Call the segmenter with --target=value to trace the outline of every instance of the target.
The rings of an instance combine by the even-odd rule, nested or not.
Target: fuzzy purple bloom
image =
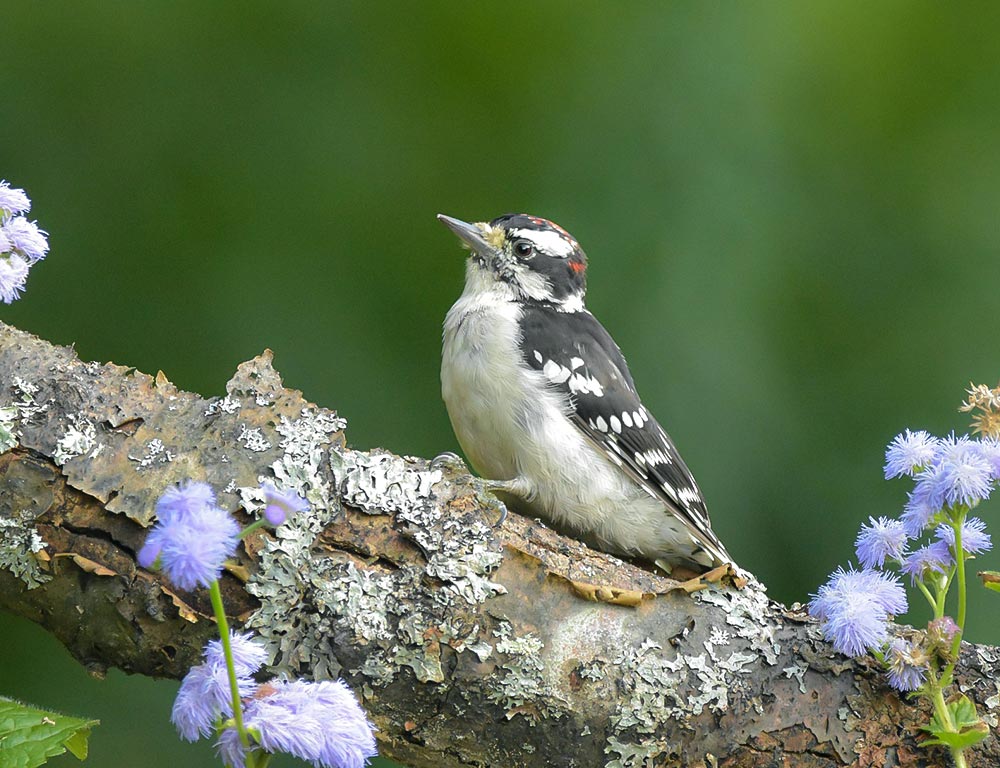
[[[906,475],[913,475],[915,471],[932,463],[938,444],[938,439],[923,430],[912,432],[908,429],[903,433],[897,435],[887,448],[884,469],[885,478],[889,479]]]
[[[901,571],[910,575],[912,583],[925,579],[929,574],[935,573],[944,574],[947,568],[955,562],[947,542],[938,540],[911,553],[904,558],[901,565]]]
[[[232,726],[222,731],[215,745],[217,753],[223,764],[229,768],[245,768],[247,755],[237,730]]]
[[[941,441],[937,463],[934,473],[936,482],[947,503],[951,505],[962,504],[970,507],[989,497],[992,489],[993,467],[983,454],[980,443],[970,440],[967,436],[956,437],[952,435]]]
[[[961,531],[962,547],[967,554],[977,554],[992,550],[992,543],[991,536],[985,532],[986,525],[980,518],[970,517],[963,522]],[[955,539],[955,530],[950,524],[940,524],[936,531],[937,538],[947,544],[954,553]]]
[[[928,667],[927,655],[920,647],[901,638],[895,638],[890,642],[886,656],[887,676],[889,684],[894,688],[902,692],[915,691],[923,685]]]
[[[164,537],[164,526],[160,525],[156,525],[147,536],[145,541],[136,558],[138,563],[142,568],[151,569],[154,565],[159,557],[163,547]]]
[[[930,526],[935,515],[944,507],[944,495],[941,491],[933,469],[928,469],[917,475],[915,488],[909,494],[903,513],[900,518],[906,533],[910,538],[919,538],[925,529]]]
[[[818,618],[827,619],[841,609],[844,604],[859,600],[870,601],[887,615],[900,615],[906,612],[908,608],[905,591],[897,577],[891,574],[869,569],[856,570],[852,568],[846,569],[839,567],[818,591],[810,603],[810,613]]]
[[[220,715],[228,716],[232,715],[232,709],[227,672],[225,668],[214,668],[206,663],[191,668],[183,680],[172,708],[171,720],[183,740],[192,741],[210,735],[214,730],[216,721]]]
[[[266,661],[267,653],[263,645],[254,641],[252,633],[243,634],[230,632],[230,646],[232,651],[235,673],[240,677],[249,677],[255,674]],[[216,639],[209,642],[203,652],[206,663],[215,668],[225,668],[225,656],[221,640]]]
[[[181,521],[193,513],[206,507],[215,505],[216,499],[214,492],[208,484],[200,481],[185,480],[178,484],[169,486],[160,497],[156,505],[156,513],[160,522],[166,524]]]
[[[273,681],[260,687],[256,696],[246,705],[245,725],[259,734],[259,747],[270,753],[287,753],[326,768],[363,768],[368,758],[377,755],[372,726],[349,688],[341,681],[308,682],[304,681]],[[229,728],[221,734],[217,749],[228,766],[241,766],[245,764],[245,753],[234,729]]]
[[[275,526],[283,524],[289,516],[302,513],[309,509],[308,503],[293,489],[279,490],[272,482],[266,481],[260,485],[265,497],[265,504],[264,517],[271,524]]]
[[[981,456],[990,464],[992,470],[992,474],[994,481],[1000,479],[1000,439],[993,437],[984,437],[979,442],[979,448]]]
[[[0,220],[13,215],[25,213],[29,211],[31,205],[30,200],[23,189],[10,187],[8,182],[4,180],[0,180]]]
[[[866,568],[882,567],[886,559],[897,559],[901,558],[906,548],[908,536],[902,521],[881,517],[876,519],[870,516],[869,523],[863,525],[856,539],[856,551],[860,564]]]
[[[21,293],[25,288],[29,267],[28,263],[15,252],[6,256],[0,253],[0,300],[7,304],[11,304],[15,300],[19,298]]]
[[[182,519],[163,526],[162,543],[160,557],[164,570],[171,581],[181,589],[190,590],[200,586],[207,586],[220,577],[225,560],[234,554],[238,543],[240,530],[239,525],[229,514],[215,507],[206,506]]]
[[[29,221],[23,217],[19,216],[8,220],[3,225],[4,235],[13,249],[18,252],[30,263],[34,263],[45,258],[49,249],[47,238],[47,233],[39,229],[36,223]]]
[[[225,658],[222,652],[222,644],[216,639],[207,644],[204,651],[205,663],[192,667],[185,676],[177,695],[170,718],[181,738],[194,742],[201,736],[210,736],[215,730],[215,725],[220,716],[231,717],[233,713],[233,704]],[[258,670],[247,671],[247,667],[236,660],[236,645],[248,643],[250,635],[237,635],[232,635],[234,663],[241,698],[252,696],[257,689],[257,683],[249,676]]]
[[[846,603],[824,623],[822,627],[825,639],[832,644],[837,651],[848,656],[855,657],[884,644],[888,636],[887,625],[888,618],[883,610],[869,600],[861,600]]]
[[[827,640],[832,643],[837,651],[850,656],[856,656],[885,643],[888,637],[887,624],[890,616],[905,613],[907,606],[905,591],[894,575],[867,569],[861,571],[839,568],[814,596],[809,606],[810,613],[823,621],[822,629]]]

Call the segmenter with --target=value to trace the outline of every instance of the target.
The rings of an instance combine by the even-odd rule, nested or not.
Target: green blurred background
[[[903,427],[964,431],[968,419],[954,412],[969,381],[996,383],[1000,366],[996,335],[1000,313],[1000,56],[996,4],[975,5],[964,15],[924,2],[705,3],[79,3],[11,3],[4,9],[0,80],[0,176],[30,192],[39,224],[51,232],[52,255],[32,271],[27,294],[0,318],[58,343],[75,343],[81,358],[164,371],[179,387],[219,395],[237,364],[270,346],[287,385],[347,416],[352,444],[427,456],[457,448],[437,388],[442,317],[462,288],[463,256],[454,237],[433,219],[438,211],[473,220],[524,210],[554,219],[575,234],[591,257],[589,306],[620,341],[646,401],[672,433],[707,496],[717,531],[741,563],[758,574],[780,601],[803,600],[850,551],[861,519],[900,510],[907,484],[880,479],[884,445]],[[35,626],[4,615],[0,692],[104,721],[93,737],[90,766],[214,765],[211,748],[178,743],[166,721],[175,683],[111,676],[94,682]],[[1000,635],[996,604],[975,593],[969,637],[994,643]]]

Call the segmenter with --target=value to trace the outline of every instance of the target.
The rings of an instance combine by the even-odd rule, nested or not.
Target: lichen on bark
[[[206,594],[178,590],[133,560],[153,519],[154,500],[168,484],[186,477],[207,481],[219,492],[220,503],[247,522],[262,501],[257,485],[265,478],[296,489],[310,502],[310,512],[248,539],[222,581],[234,623],[253,630],[268,643],[271,671],[321,678],[343,676],[355,689],[378,726],[383,753],[414,766],[761,766],[932,765],[944,757],[916,744],[921,711],[884,686],[874,667],[834,655],[802,608],[780,606],[752,579],[742,589],[714,584],[700,591],[590,549],[500,507],[460,466],[346,447],[344,418],[284,387],[267,353],[239,367],[222,398],[205,398],[176,389],[162,373],[153,377],[124,367],[80,362],[71,351],[0,324],[0,529],[8,532],[0,546],[0,606],[36,620],[58,636],[75,656],[97,673],[111,665],[148,675],[180,677],[214,631]],[[963,645],[959,682],[995,726],[1000,698],[997,649]],[[1000,757],[993,736],[974,751],[972,765],[991,765]]]

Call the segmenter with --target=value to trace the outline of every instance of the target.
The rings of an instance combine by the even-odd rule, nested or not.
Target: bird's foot
[[[468,467],[460,456],[453,452],[448,451],[437,455],[429,462],[430,469],[451,469],[458,473],[471,474]]]
[[[726,563],[703,573],[695,574],[684,568],[674,567],[671,577],[681,581],[681,586],[688,594],[708,588],[711,584],[731,584],[742,590],[748,581],[730,564]],[[657,565],[662,568],[663,564],[657,561]]]
[[[506,521],[508,512],[505,504],[494,495],[499,492],[517,493],[516,481],[497,481],[481,479],[473,475],[468,466],[461,457],[452,452],[445,452],[436,456],[431,460],[429,465],[431,469],[443,469],[450,470],[457,474],[470,475],[472,484],[479,495],[488,495],[499,511],[499,518],[493,527],[498,527]]]

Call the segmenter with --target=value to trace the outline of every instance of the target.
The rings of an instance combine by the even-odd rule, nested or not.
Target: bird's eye
[[[534,246],[529,241],[521,239],[515,242],[513,246],[514,253],[521,258],[530,258],[534,253]]]

